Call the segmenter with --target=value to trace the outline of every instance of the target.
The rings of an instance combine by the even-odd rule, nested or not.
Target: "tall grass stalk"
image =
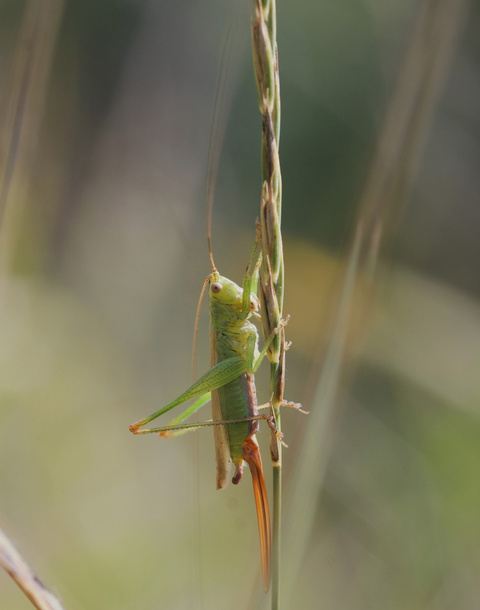
[[[56,43],[64,7],[64,0],[45,0],[41,2],[29,0],[23,10],[21,23],[16,41],[12,63],[4,93],[0,99],[0,273],[8,273],[13,267],[28,200],[33,198],[29,192],[29,185],[46,103],[46,99]],[[39,258],[36,252],[33,260]]]
[[[293,607],[295,593],[314,522],[335,429],[335,422],[342,384],[348,374],[348,365],[352,356],[346,344],[353,313],[361,308],[356,293],[358,287],[364,288],[362,299],[370,299],[378,251],[385,234],[391,232],[403,209],[418,166],[436,105],[450,67],[458,35],[464,22],[469,0],[444,0],[440,2],[425,0],[419,6],[393,92],[359,201],[357,221],[345,269],[331,335],[316,388],[309,405],[311,409],[307,430],[301,446],[292,479],[293,483],[285,509],[287,528],[284,535],[289,557],[289,569],[285,575],[283,588],[286,607]],[[302,508],[301,515],[298,509],[300,498]]]
[[[262,309],[262,315],[265,337],[269,337],[278,326],[282,317],[284,285],[284,267],[281,228],[281,204],[282,186],[279,156],[280,114],[280,98],[277,45],[276,40],[276,0],[252,0],[250,5],[253,59],[259,106],[262,117],[261,161],[262,175],[262,189],[260,215],[263,259],[260,274]],[[281,509],[282,475],[282,461],[281,446],[277,439],[272,436],[271,453],[273,468],[273,512],[272,535],[272,609],[276,610],[280,607]],[[278,431],[281,432],[280,405],[283,399],[285,351],[285,341],[283,329],[272,342],[269,357],[271,363],[270,382],[270,392]]]

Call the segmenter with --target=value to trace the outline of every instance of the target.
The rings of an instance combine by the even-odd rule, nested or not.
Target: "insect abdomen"
[[[227,420],[240,419],[257,415],[257,404],[255,387],[253,375],[245,373],[233,381],[218,389],[220,404],[222,412],[222,417]],[[226,425],[229,441],[231,457],[234,463],[238,463],[241,458],[243,447],[243,443],[247,437],[253,436],[258,428],[258,421],[251,421]]]

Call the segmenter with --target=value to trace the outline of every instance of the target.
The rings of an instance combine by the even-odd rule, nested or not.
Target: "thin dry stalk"
[[[284,589],[287,607],[291,606],[312,530],[335,430],[335,424],[342,382],[348,374],[348,364],[351,357],[346,342],[354,306],[359,307],[353,296],[360,273],[367,279],[372,290],[375,265],[381,241],[385,241],[385,234],[391,232],[402,212],[419,163],[436,104],[450,68],[456,42],[464,22],[469,0],[424,0],[419,6],[392,96],[360,199],[357,221],[347,262],[340,299],[336,307],[335,321],[315,392],[308,404],[312,407],[308,427],[299,453],[286,510],[288,529],[285,536],[289,552],[290,567],[285,576]],[[298,498],[302,498],[302,513],[298,509]]]
[[[17,584],[26,596],[38,610],[63,610],[63,607],[59,600],[46,588],[5,534],[0,529],[0,566],[4,568]]]
[[[25,7],[5,95],[0,102],[0,271],[4,272],[10,269],[22,221],[34,156],[37,151],[38,137],[43,117],[48,84],[57,34],[64,5],[63,0],[29,0]]]

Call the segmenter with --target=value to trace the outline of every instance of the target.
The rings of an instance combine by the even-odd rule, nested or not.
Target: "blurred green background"
[[[239,487],[216,493],[212,433],[208,430],[169,441],[130,435],[127,425],[172,400],[190,384],[194,315],[200,288],[209,270],[205,231],[205,196],[208,150],[217,77],[227,31],[234,21],[230,90],[233,94],[217,183],[213,219],[213,249],[220,272],[240,282],[250,252],[260,195],[260,122],[251,63],[248,3],[219,0],[46,0],[39,2],[0,0],[1,201],[0,272],[0,523],[47,585],[56,590],[69,610],[264,608],[257,529],[249,473]],[[313,414],[285,413],[283,425],[286,439],[284,493],[287,506],[283,558],[286,608],[342,610],[471,610],[479,605],[480,524],[480,290],[479,123],[479,6],[472,1],[459,25],[439,95],[422,125],[427,133],[417,172],[401,203],[385,201],[385,222],[392,224],[382,244],[374,282],[359,274],[345,350],[327,419],[317,436],[307,431],[326,405],[315,399],[326,358],[362,190],[420,6],[433,3],[401,0],[278,0],[278,35],[282,100],[281,159],[284,185],[285,311],[290,314],[287,398],[302,402]],[[0,609],[20,610],[31,606],[5,573],[0,573]],[[199,371],[208,368],[208,317],[205,306],[200,325]],[[317,475],[304,495],[293,484],[306,461]],[[427,56],[445,36],[440,28],[421,52]],[[259,434],[269,481],[268,432]],[[259,399],[266,400],[265,371],[259,378]],[[293,552],[295,539],[306,543]]]

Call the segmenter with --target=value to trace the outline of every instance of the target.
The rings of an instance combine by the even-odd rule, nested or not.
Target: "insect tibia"
[[[256,294],[252,292],[250,295],[250,312],[254,315],[260,318],[259,312],[260,310],[260,301]]]

